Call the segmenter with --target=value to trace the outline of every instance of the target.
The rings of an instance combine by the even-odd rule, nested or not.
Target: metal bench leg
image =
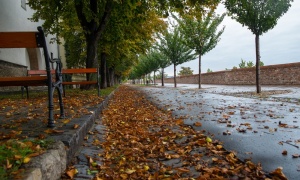
[[[48,105],[49,115],[48,120],[48,124],[47,126],[52,128],[52,127],[56,126],[54,124],[54,116],[53,111],[54,107],[53,102],[53,88],[50,84],[50,86],[48,86],[48,100],[49,104]]]
[[[65,93],[65,86],[63,84],[63,96],[65,97],[66,96]]]
[[[60,112],[60,118],[65,118],[64,109],[62,97],[62,93],[64,92],[61,84],[58,88],[57,86],[57,90],[59,98]]]

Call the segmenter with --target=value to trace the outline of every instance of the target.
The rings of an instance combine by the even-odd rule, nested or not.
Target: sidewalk
[[[33,180],[51,180],[60,179],[61,175],[65,172],[67,165],[74,156],[83,142],[86,135],[93,125],[95,121],[99,116],[100,112],[107,106],[108,101],[112,94],[107,97],[99,97],[96,95],[91,95],[80,92],[77,94],[68,93],[64,99],[66,119],[58,119],[59,110],[58,99],[54,99],[55,128],[47,128],[47,117],[48,113],[47,106],[47,100],[46,95],[41,95],[38,97],[33,97],[27,100],[18,98],[14,99],[1,99],[0,130],[1,140],[16,139],[34,139],[55,141],[55,143],[49,147],[45,153],[36,157],[32,157],[28,164],[24,164],[25,174],[21,179]]]

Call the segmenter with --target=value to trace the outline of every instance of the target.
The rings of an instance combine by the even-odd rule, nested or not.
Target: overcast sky
[[[261,60],[266,65],[282,64],[287,63],[300,62],[300,0],[294,0],[290,9],[278,21],[276,26],[261,36],[260,37],[260,42]],[[255,65],[255,35],[248,29],[229,17],[225,17],[222,24],[219,26],[225,26],[225,30],[221,37],[220,41],[215,48],[203,56],[202,57],[202,73],[206,73],[208,68],[215,72],[218,71],[225,70],[226,68],[230,69],[235,65],[237,68],[242,59],[246,61],[252,61]],[[177,67],[177,75],[181,67],[191,67],[194,74],[198,74],[198,59],[182,64]],[[165,73],[169,76],[173,76],[173,65],[165,69]],[[223,5],[220,5],[216,12],[220,14],[226,11]]]

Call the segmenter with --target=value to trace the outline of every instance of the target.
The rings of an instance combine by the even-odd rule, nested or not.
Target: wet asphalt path
[[[300,158],[293,158],[293,155],[300,154],[300,122],[299,89],[292,87],[288,88],[278,87],[273,87],[263,88],[263,90],[272,90],[289,89],[293,91],[287,94],[275,95],[265,99],[255,98],[236,97],[229,95],[224,95],[224,93],[247,91],[255,91],[255,87],[246,87],[206,86],[200,90],[193,86],[186,85],[176,89],[169,87],[164,88],[154,87],[138,88],[147,93],[147,98],[160,107],[173,112],[174,116],[184,118],[186,124],[190,125],[197,130],[201,130],[205,129],[213,138],[224,142],[223,147],[229,151],[235,151],[241,160],[250,159],[255,163],[261,163],[264,171],[270,172],[279,167],[283,167],[283,171],[288,179],[300,179]],[[202,123],[202,127],[197,127],[192,125],[197,121]],[[286,127],[279,127],[280,121]],[[287,151],[287,155],[281,154],[285,150]]]

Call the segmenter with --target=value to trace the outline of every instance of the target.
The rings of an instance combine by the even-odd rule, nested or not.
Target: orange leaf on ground
[[[76,169],[71,169],[66,172],[68,176],[72,179],[74,178],[74,177],[78,172],[78,170]]]
[[[195,122],[194,125],[198,127],[202,126],[203,125],[199,122]]]

